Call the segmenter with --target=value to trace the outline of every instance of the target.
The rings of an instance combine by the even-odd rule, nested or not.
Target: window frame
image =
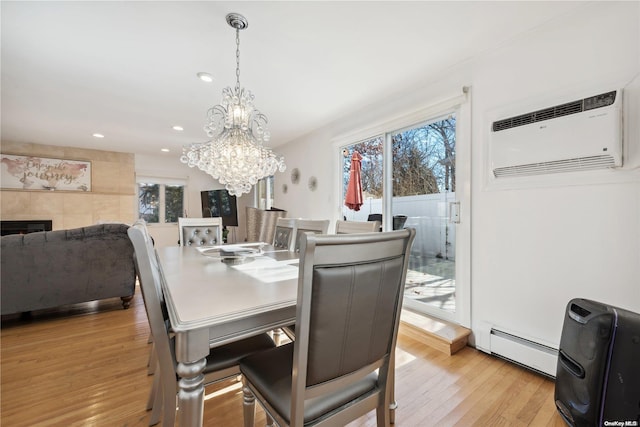
[[[180,186],[183,188],[182,197],[182,214],[188,210],[188,196],[187,198],[188,191],[187,180],[180,178],[157,177],[145,175],[136,177],[136,196],[137,200],[136,205],[136,219],[140,219],[140,184],[144,184],[159,185],[158,216],[158,222],[152,222],[146,223],[151,226],[176,225],[178,222],[166,222],[166,186]]]

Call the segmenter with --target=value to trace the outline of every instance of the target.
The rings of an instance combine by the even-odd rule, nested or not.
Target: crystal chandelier
[[[240,86],[239,47],[239,31],[248,27],[248,22],[245,17],[239,14],[231,13],[226,16],[227,23],[236,30],[236,83],[235,88],[228,87],[222,90],[222,103],[209,109],[207,121],[204,130],[211,139],[203,143],[194,143],[184,146],[181,161],[191,167],[195,166],[207,173],[224,185],[231,195],[239,196],[250,191],[259,179],[272,175],[277,171],[283,172],[286,168],[283,157],[264,147],[262,143],[269,142],[270,134],[267,128],[267,118],[254,107],[254,94]]]

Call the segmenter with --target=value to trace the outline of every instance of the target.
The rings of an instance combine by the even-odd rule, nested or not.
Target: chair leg
[[[247,385],[245,384],[243,378],[243,409],[244,427],[254,427],[255,411],[255,397]],[[269,416],[267,422],[271,421],[271,424],[273,421]]]
[[[160,422],[160,418],[162,414],[163,408],[163,393],[160,375],[155,375],[153,380],[152,387],[147,405],[147,410],[151,410],[149,422],[149,426],[154,426]]]
[[[177,395],[175,394],[171,395],[163,391],[163,402],[162,407],[163,427],[175,427],[177,408]]]
[[[383,404],[377,406],[376,413],[377,427],[390,427],[390,413],[388,405],[386,403],[386,398]]]
[[[389,414],[389,421],[391,424],[395,424],[395,412],[398,405],[395,399],[395,351],[392,351],[390,358],[390,367],[387,380],[388,382],[388,391],[386,404],[388,404]]]
[[[153,409],[154,405],[156,401],[156,397],[159,392],[160,382],[160,376],[154,376],[149,396],[147,403],[146,409],[149,410]]]
[[[272,417],[267,413],[266,416],[266,427],[274,427],[276,426],[274,421]]]
[[[390,424],[395,424],[395,412],[398,406],[397,402],[394,400],[390,402],[389,407]]]
[[[157,363],[157,355],[155,349],[155,343],[151,342],[151,347],[148,362],[148,375],[153,375],[155,372],[156,367]]]

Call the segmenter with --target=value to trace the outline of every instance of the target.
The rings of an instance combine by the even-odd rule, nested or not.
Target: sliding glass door
[[[460,226],[461,201],[468,210],[469,195],[457,187],[458,172],[463,169],[468,184],[469,159],[468,136],[461,139],[459,125],[460,109],[454,109],[417,124],[397,129],[392,128],[383,134],[345,145],[340,146],[342,201],[341,219],[353,221],[381,220],[384,231],[411,227],[416,229],[416,238],[413,245],[405,291],[404,304],[407,308],[466,325],[469,323],[470,265],[470,230],[467,210],[464,224]],[[344,206],[352,155],[355,150],[361,155],[361,181],[363,192],[363,205],[357,211]],[[462,146],[466,155],[460,158],[457,149]]]
[[[455,317],[456,307],[456,217],[456,117],[454,113],[428,122],[392,132],[388,136],[391,145],[392,195],[389,200],[393,217],[392,228],[412,227],[416,229],[416,238],[413,245],[405,292],[405,306],[423,312],[435,314],[439,317],[450,318]]]

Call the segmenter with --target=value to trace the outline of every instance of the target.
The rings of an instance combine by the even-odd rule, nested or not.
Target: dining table
[[[175,334],[175,350],[179,388],[178,395],[178,422],[181,427],[202,427],[204,407],[204,379],[203,370],[206,364],[206,356],[217,347],[295,323],[298,281],[298,254],[292,251],[280,249],[264,243],[246,243],[209,247],[177,246],[157,248],[164,297],[172,329]],[[391,398],[391,420],[395,403]],[[393,374],[389,390],[393,394]]]

